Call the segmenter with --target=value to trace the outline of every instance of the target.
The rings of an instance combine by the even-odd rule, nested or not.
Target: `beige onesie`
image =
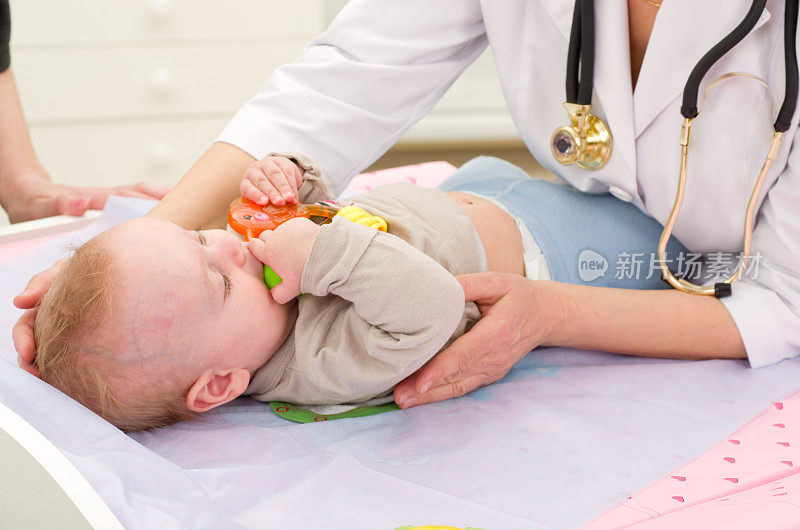
[[[267,362],[254,374],[246,393],[261,401],[285,401],[298,404],[313,405],[391,401],[391,392],[397,383],[415,371],[470,328],[481,316],[473,302],[465,303],[463,290],[453,275],[480,271],[479,241],[468,216],[456,202],[440,190],[405,184],[390,184],[346,200],[388,221],[389,231],[385,233],[339,218],[321,228],[302,273],[300,290],[307,295],[299,297],[298,318],[287,339]],[[313,163],[293,153],[293,158],[307,170],[299,194],[303,203],[331,199],[329,188]]]

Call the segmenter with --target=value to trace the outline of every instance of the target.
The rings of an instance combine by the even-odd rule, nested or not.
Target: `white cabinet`
[[[242,103],[255,94],[271,71],[277,67],[296,58],[307,40],[294,38],[276,42],[244,42],[236,41],[217,43],[194,42],[179,46],[129,48],[88,48],[80,51],[56,50],[14,53],[12,64],[24,105],[26,117],[32,126],[79,121],[119,121],[152,119],[169,117],[176,119],[188,116],[231,116]]]
[[[46,166],[56,180],[76,185],[116,185],[143,180],[165,185],[173,185],[209,146],[227,122],[227,117],[209,118],[158,119],[135,121],[106,122],[102,121],[35,127],[34,142],[42,157],[46,156]]]
[[[12,64],[37,152],[54,179],[64,183],[115,185],[142,180],[172,185],[210,144],[237,108],[254,94],[274,68],[297,57],[308,42],[324,28],[343,3],[337,0],[305,0],[294,2],[262,0],[11,0],[12,24]],[[451,142],[516,138],[516,133],[504,103],[488,51],[460,78],[429,117],[409,131],[403,142]]]
[[[13,41],[16,45],[30,47],[47,46],[64,47],[117,46],[124,45],[140,47],[144,45],[166,46],[188,41],[211,41],[256,39],[279,40],[304,34],[312,38],[323,29],[325,22],[325,0],[282,1],[272,0],[11,0],[13,27]]]

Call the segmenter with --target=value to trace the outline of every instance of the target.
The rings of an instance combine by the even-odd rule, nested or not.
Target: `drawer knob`
[[[149,85],[151,92],[155,95],[163,97],[172,92],[175,86],[175,79],[171,70],[164,68],[158,69],[152,72],[150,76]]]
[[[172,17],[174,9],[174,4],[173,0],[150,0],[147,9],[148,14],[152,21],[159,23],[164,23]]]
[[[149,154],[149,160],[152,166],[159,168],[164,168],[168,166],[172,163],[174,156],[174,149],[168,142],[157,142],[152,145]]]

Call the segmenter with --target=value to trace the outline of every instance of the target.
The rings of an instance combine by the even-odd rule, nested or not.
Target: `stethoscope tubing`
[[[590,105],[592,96],[594,71],[595,41],[594,5],[593,0],[576,0],[574,10],[569,45],[567,63],[566,88],[567,102],[582,105]]]
[[[765,0],[755,0],[744,20],[718,44],[702,57],[691,73],[684,91],[683,105],[681,111],[684,118],[681,134],[681,158],[676,199],[659,241],[658,252],[659,264],[665,280],[674,287],[689,293],[714,296],[720,299],[732,293],[732,283],[741,278],[748,264],[757,203],[769,170],[780,149],[783,134],[789,127],[797,106],[798,72],[796,49],[796,39],[798,8],[798,0],[787,0],[785,9],[784,38],[786,85],[784,101],[774,124],[775,132],[769,151],[759,173],[749,199],[744,223],[743,250],[736,270],[726,279],[715,282],[713,286],[697,285],[675,275],[668,267],[666,257],[666,246],[675,224],[684,196],[692,122],[698,116],[697,101],[699,86],[704,76],[714,63],[743,39],[751,31],[765,7]],[[755,78],[765,86],[766,82],[749,74],[730,73],[715,81],[706,89],[706,93],[720,81],[733,76],[744,75]]]
[[[754,0],[742,21],[700,59],[691,72],[684,88],[681,110],[684,120],[681,132],[681,157],[676,198],[658,245],[658,257],[665,281],[678,289],[695,294],[709,294],[719,297],[731,295],[731,283],[741,277],[748,260],[756,206],[768,172],[779,151],[783,134],[790,126],[797,107],[798,91],[798,70],[796,46],[799,0],[786,0],[784,28],[785,86],[784,100],[774,123],[775,134],[768,154],[762,166],[751,194],[746,213],[743,242],[743,255],[735,272],[729,277],[711,287],[696,285],[674,275],[666,264],[665,251],[683,201],[686,179],[692,121],[700,114],[697,105],[700,85],[707,72],[726,54],[750,34],[766,8],[766,0]],[[590,119],[600,123],[604,129],[606,138],[599,140],[606,152],[605,157],[598,163],[582,166],[592,170],[602,167],[610,154],[611,138],[606,126],[600,119],[590,115],[594,68],[595,45],[594,40],[594,0],[575,0],[567,61],[566,82],[567,108],[572,116],[573,127],[558,128],[551,142],[561,130],[568,129],[579,147],[569,159],[558,161],[570,164],[587,146],[585,123]],[[734,75],[753,75],[736,73],[723,75],[723,79]],[[714,80],[708,88],[719,82]]]

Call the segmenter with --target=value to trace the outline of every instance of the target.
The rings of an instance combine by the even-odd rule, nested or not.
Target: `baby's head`
[[[35,334],[37,349],[36,363],[43,380],[55,386],[125,431],[151,428],[183,420],[227,402],[244,393],[252,373],[267,361],[290,331],[296,309],[295,304],[277,305],[263,283],[262,265],[237,237],[222,230],[187,231],[167,221],[144,218],[129,221],[102,233],[77,249],[43,298],[36,317]]]

